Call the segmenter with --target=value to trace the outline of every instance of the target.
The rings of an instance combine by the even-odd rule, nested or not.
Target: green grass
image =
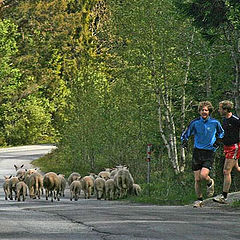
[[[230,205],[231,207],[236,208],[240,208],[240,200],[237,200],[233,201]]]

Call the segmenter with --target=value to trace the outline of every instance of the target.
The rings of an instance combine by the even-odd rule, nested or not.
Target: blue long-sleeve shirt
[[[219,121],[213,118],[209,117],[205,120],[200,116],[192,121],[184,132],[182,133],[181,137],[181,141],[188,140],[191,135],[194,135],[194,148],[209,150],[216,151],[216,148],[213,147],[214,142],[215,144],[216,138],[223,138],[224,134],[224,131]]]

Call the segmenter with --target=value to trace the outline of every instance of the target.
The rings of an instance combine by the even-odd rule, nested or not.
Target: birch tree
[[[157,104],[158,130],[161,137],[162,147],[166,148],[168,158],[176,174],[184,171],[185,161],[184,151],[179,154],[179,137],[180,133],[179,129],[184,127],[185,117],[185,111],[191,101],[186,102],[186,96],[184,89],[188,80],[190,69],[191,57],[189,49],[193,43],[193,34],[187,23],[183,24],[181,20],[177,19],[175,10],[170,1],[131,1],[124,4],[122,1],[112,2],[114,22],[118,27],[114,33],[118,38],[118,52],[124,59],[127,63],[127,69],[134,69],[135,76],[141,72],[140,79],[149,79],[145,87],[155,98]],[[183,48],[188,54],[181,55]],[[186,31],[186,35],[181,33]],[[183,115],[179,114],[180,110]]]

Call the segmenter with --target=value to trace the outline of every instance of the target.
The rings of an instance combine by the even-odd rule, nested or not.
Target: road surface
[[[227,240],[240,239],[240,211],[231,211],[217,207],[211,204],[206,204],[206,206],[200,209],[195,209],[190,206],[161,206],[141,204],[131,204],[124,201],[112,201],[98,200],[94,197],[86,200],[82,197],[77,201],[70,201],[69,196],[69,189],[66,190],[66,196],[59,201],[49,202],[43,198],[35,200],[27,198],[26,202],[17,202],[14,200],[4,200],[4,195],[2,187],[5,175],[15,174],[14,164],[20,165],[23,164],[27,167],[31,166],[31,161],[51,151],[52,145],[35,145],[30,146],[0,149],[0,239],[37,240],[53,239],[60,240],[74,239],[95,240],[152,240],[156,239],[171,240]]]

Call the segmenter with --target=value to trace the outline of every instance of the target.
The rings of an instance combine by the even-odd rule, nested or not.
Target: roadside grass
[[[162,205],[184,205],[189,204],[196,200],[194,188],[194,185],[192,181],[192,176],[189,175],[188,177],[184,176],[184,180],[182,177],[165,176],[165,178],[155,179],[152,183],[148,184],[144,183],[145,184],[140,184],[142,188],[142,193],[138,196],[131,196],[126,199],[130,201],[138,203],[144,203]]]
[[[240,208],[240,200],[237,200],[233,201],[230,205],[231,207],[236,208]]]

